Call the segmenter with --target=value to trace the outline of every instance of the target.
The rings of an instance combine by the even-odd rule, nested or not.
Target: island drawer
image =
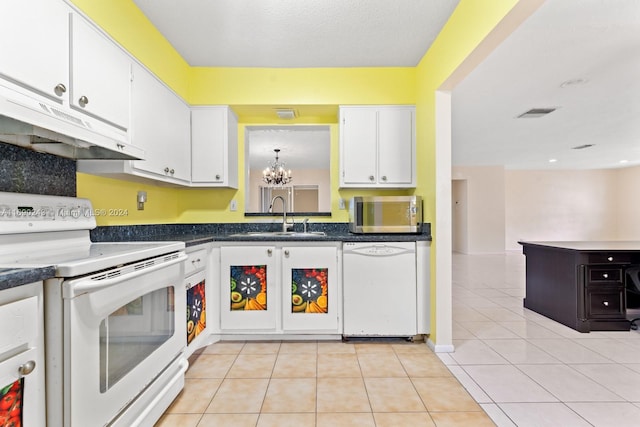
[[[587,264],[628,264],[632,262],[632,254],[628,253],[620,252],[621,253],[613,252],[602,252],[598,253],[589,253]]]
[[[601,284],[605,283],[610,284],[623,284],[623,269],[619,267],[620,268],[609,267],[611,268],[599,267],[587,267],[587,285],[596,284]]]
[[[617,318],[624,319],[626,315],[626,310],[625,289],[621,287],[614,287],[610,288],[602,287],[587,289],[586,296],[586,317],[589,319],[608,319],[612,320]]]

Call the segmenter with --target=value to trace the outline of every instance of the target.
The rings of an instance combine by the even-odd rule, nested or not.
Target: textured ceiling
[[[460,0],[190,0],[186,1],[164,0],[134,0],[135,3],[191,66],[255,67],[311,67],[416,66],[443,26]]]

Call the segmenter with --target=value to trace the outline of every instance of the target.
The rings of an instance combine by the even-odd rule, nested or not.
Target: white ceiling
[[[191,66],[254,67],[316,67],[413,66],[417,64],[442,28],[459,0],[198,0],[178,1],[172,0],[132,0]]]
[[[453,117],[453,165],[503,165],[511,169],[575,169],[624,167],[640,164],[640,0],[548,0],[512,34],[454,90],[452,99]],[[516,118],[530,108],[558,108],[542,118]],[[587,144],[594,144],[589,148],[578,150],[572,148]]]
[[[640,0],[548,0],[453,91],[453,165],[502,165],[512,169],[573,168],[608,168],[640,165]],[[285,67],[416,66],[460,0],[192,0],[180,2],[172,0],[133,0],[191,66]],[[516,119],[530,108],[556,107],[556,111],[541,119]],[[287,163],[294,162],[294,149],[283,147],[283,153],[289,151]],[[584,83],[561,87],[562,82],[582,79]],[[572,147],[593,143],[591,148],[576,151]]]

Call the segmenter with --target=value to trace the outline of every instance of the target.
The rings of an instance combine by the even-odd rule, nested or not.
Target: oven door
[[[164,256],[83,278],[65,281],[62,289],[64,300],[64,373],[64,425],[77,426],[101,426],[109,423],[136,400],[147,400],[149,396],[142,397],[146,391],[158,394],[158,382],[166,368],[179,358],[186,342],[186,301],[183,282],[185,254],[181,252]]]

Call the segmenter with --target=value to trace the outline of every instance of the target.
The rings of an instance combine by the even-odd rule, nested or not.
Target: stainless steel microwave
[[[353,233],[422,233],[422,198],[418,196],[372,196],[370,197],[354,197],[350,200],[349,209],[349,231]]]

